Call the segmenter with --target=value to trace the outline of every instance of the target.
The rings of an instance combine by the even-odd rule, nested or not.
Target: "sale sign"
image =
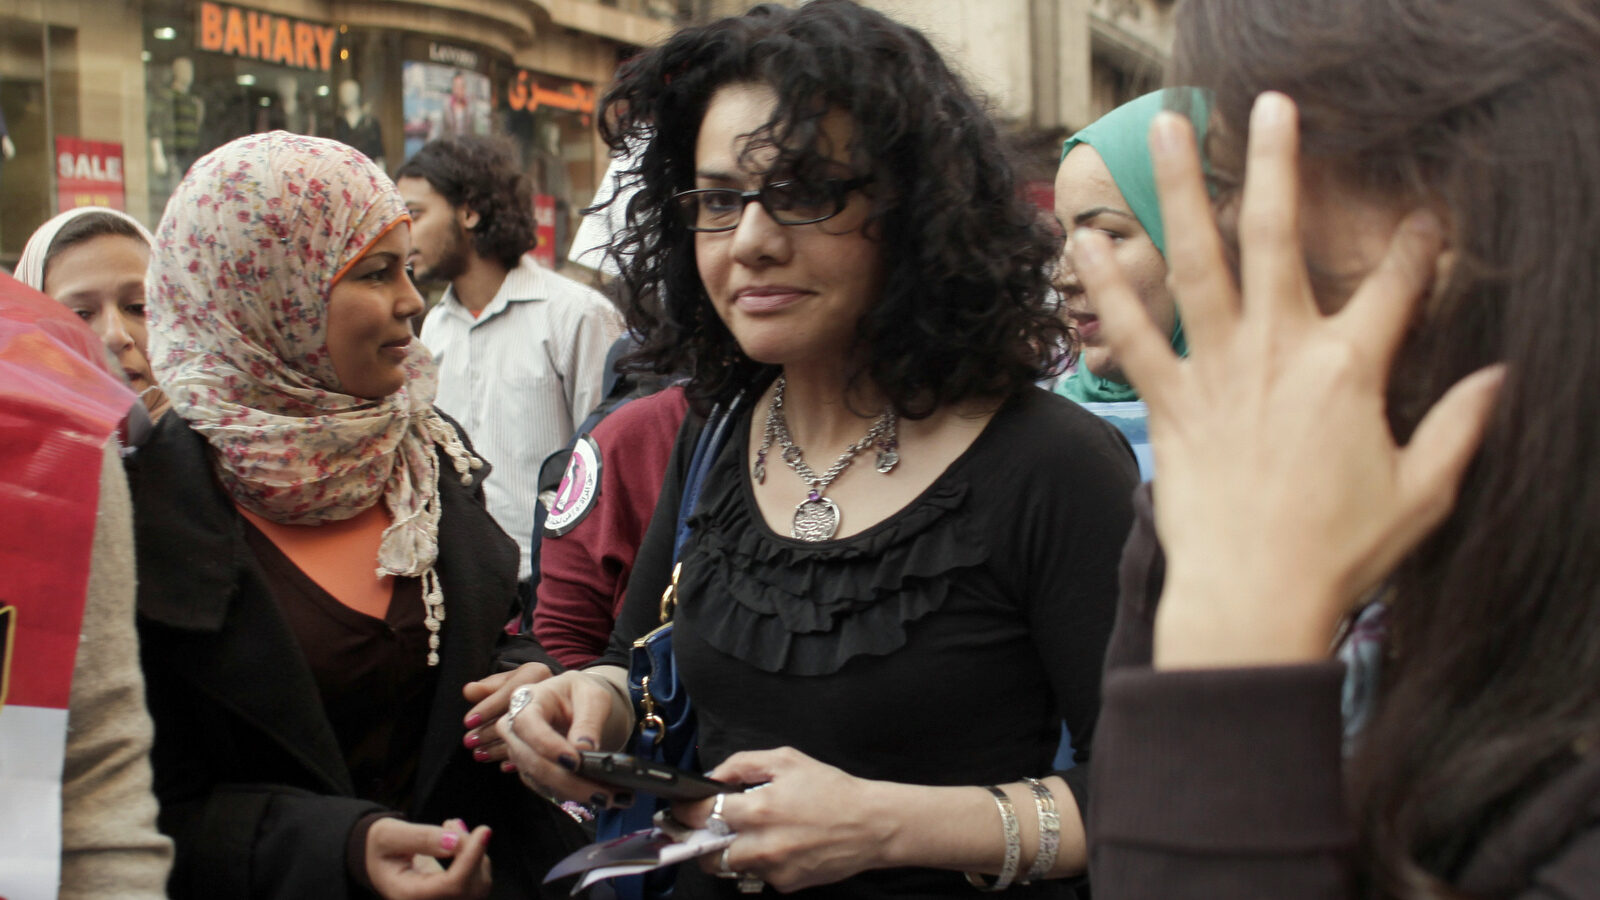
[[[120,143],[94,141],[59,136],[55,138],[58,212],[65,212],[82,206],[97,206],[125,210],[123,147]]]

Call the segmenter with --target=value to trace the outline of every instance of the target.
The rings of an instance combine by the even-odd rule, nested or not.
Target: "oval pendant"
[[[877,472],[884,474],[888,474],[898,465],[899,459],[898,452],[891,448],[882,450],[877,454],[876,468]]]
[[[826,497],[812,496],[796,506],[792,522],[791,536],[802,541],[815,542],[829,540],[837,534],[841,520],[841,512],[836,503]]]

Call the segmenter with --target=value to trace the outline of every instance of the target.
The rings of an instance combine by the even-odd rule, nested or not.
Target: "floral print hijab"
[[[442,445],[465,484],[479,464],[433,408],[437,379],[433,358],[419,340],[410,343],[405,387],[375,401],[342,392],[327,348],[326,327],[330,291],[345,271],[391,228],[408,218],[402,199],[388,177],[364,155],[337,142],[278,131],[234,140],[195,162],[174,195],[158,227],[147,283],[150,364],[176,412],[210,443],[218,477],[236,504],[285,525],[348,519],[382,499],[392,516],[376,558],[379,574],[421,577],[431,638],[430,665],[437,664],[438,629],[444,613],[436,575],[439,465],[434,445]]]

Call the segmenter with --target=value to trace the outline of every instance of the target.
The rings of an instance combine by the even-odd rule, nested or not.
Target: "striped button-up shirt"
[[[571,440],[574,428],[600,401],[606,353],[623,328],[615,307],[597,291],[540,267],[525,255],[517,268],[510,271],[493,299],[475,319],[449,290],[424,321],[420,337],[439,365],[438,407],[461,423],[474,443],[475,451],[495,467],[484,485],[489,510],[500,526],[518,542],[521,555],[519,578],[529,579],[531,534],[535,518],[539,468],[545,457]]]

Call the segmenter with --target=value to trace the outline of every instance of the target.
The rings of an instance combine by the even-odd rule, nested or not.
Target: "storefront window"
[[[470,49],[428,41],[424,58],[421,40],[413,40],[414,51],[403,63],[404,154],[408,159],[429,141],[440,137],[456,135],[487,135],[491,133],[491,79],[485,72],[483,55]]]
[[[53,172],[57,165],[57,150],[53,136],[79,134],[77,29],[0,16],[0,259],[13,263],[35,227],[58,211]],[[123,199],[106,191],[104,205],[115,205]]]
[[[605,159],[594,135],[595,101],[618,46],[574,32],[540,40],[515,65],[507,53],[460,36],[339,21],[339,4],[274,0],[148,0],[120,5],[94,0],[15,0],[0,11],[0,266],[12,266],[34,228],[63,208],[91,204],[120,207],[154,227],[187,168],[208,151],[242,135],[279,128],[344,141],[393,171],[428,140],[450,134],[487,134],[508,138],[534,188],[544,261],[560,267],[579,213],[591,198]],[[554,72],[538,70],[547,51]],[[604,43],[597,54],[589,39]]]
[[[317,136],[336,137],[342,98],[352,99],[359,110],[364,102],[360,83],[343,89],[340,69],[348,70],[350,53],[337,26],[223,3],[154,0],[146,5],[146,97],[150,207],[159,211],[190,165],[207,151],[242,135],[279,129]]]
[[[506,131],[522,151],[524,168],[534,185],[536,217],[540,233],[539,260],[558,268],[564,263],[581,210],[591,199],[600,175],[596,165],[593,116],[596,105],[596,90],[593,85],[524,70],[517,70],[505,88],[501,107]]]
[[[0,56],[7,64],[0,78],[0,253],[14,259],[49,203],[47,192],[48,180],[37,177],[37,173],[46,170],[47,117],[45,106],[43,40],[43,25],[0,17]],[[33,177],[24,177],[24,173],[33,173]]]

